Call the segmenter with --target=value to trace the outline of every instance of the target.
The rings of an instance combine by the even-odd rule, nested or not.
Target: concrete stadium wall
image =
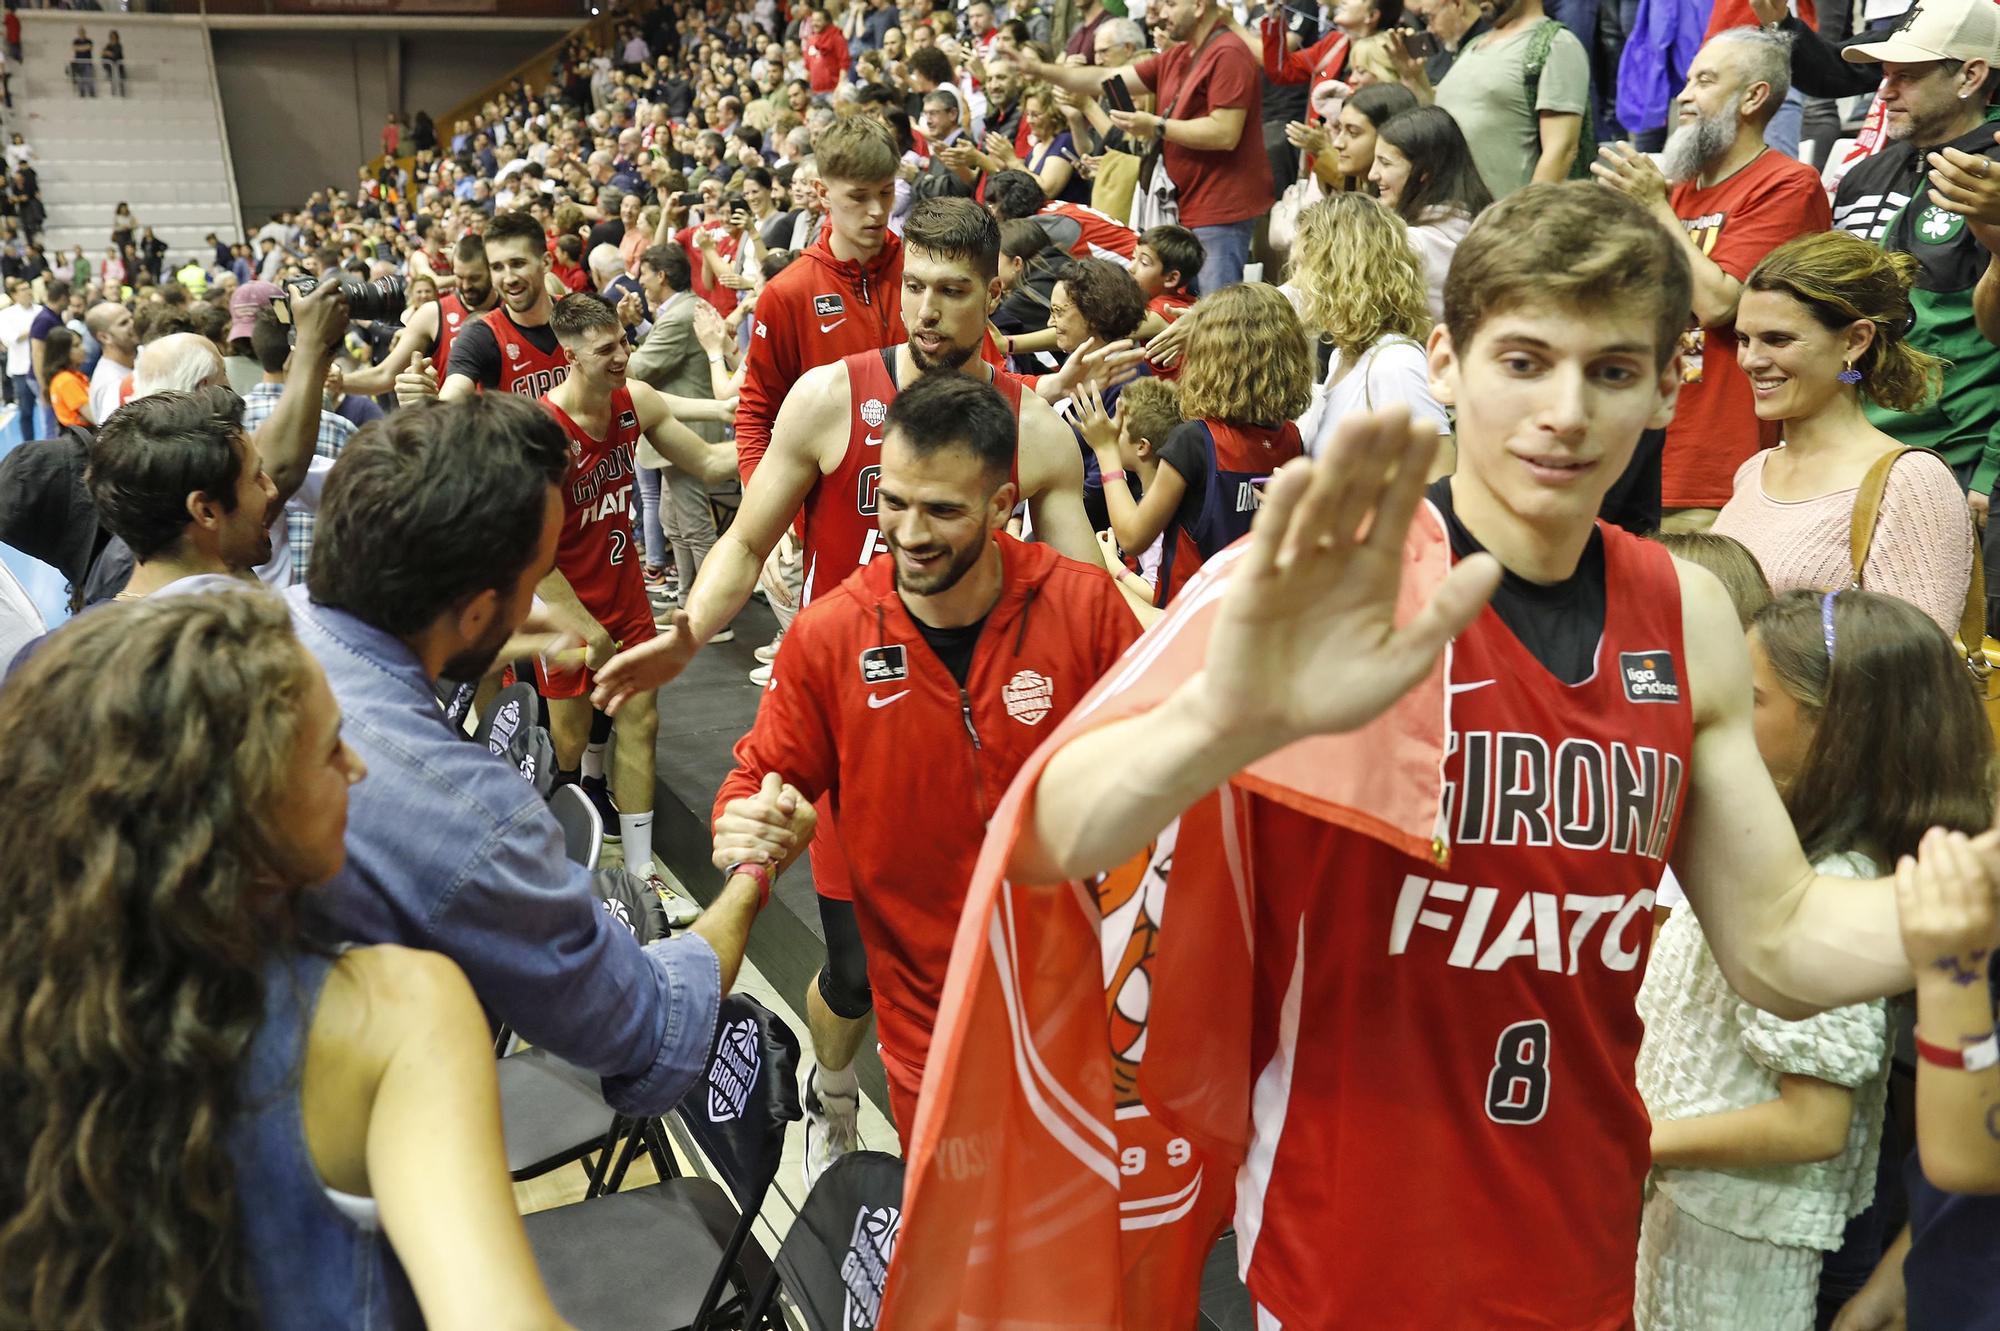
[[[380,152],[380,131],[391,108],[408,115],[421,108],[437,115],[550,43],[552,33],[461,30],[440,26],[439,30],[350,33],[212,30],[213,53],[242,209],[253,226],[278,208],[299,206],[310,193],[333,185],[352,190],[358,168]]]

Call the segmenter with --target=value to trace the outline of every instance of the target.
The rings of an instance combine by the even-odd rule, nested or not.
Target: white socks
[[[814,1084],[822,1094],[830,1093],[842,1096],[858,1096],[858,1077],[851,1064],[845,1068],[834,1070],[818,1064],[814,1076]]]
[[[589,742],[582,758],[581,777],[599,780],[606,778],[606,756],[609,742]]]
[[[653,871],[652,837],[654,814],[651,810],[640,813],[619,813],[618,822],[626,870],[643,879]]]

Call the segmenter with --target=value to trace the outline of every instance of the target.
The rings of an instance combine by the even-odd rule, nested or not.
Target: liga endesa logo
[[[1627,701],[1635,703],[1677,703],[1681,695],[1672,654],[1662,651],[1650,652],[1621,653],[1619,659],[1624,691]]]

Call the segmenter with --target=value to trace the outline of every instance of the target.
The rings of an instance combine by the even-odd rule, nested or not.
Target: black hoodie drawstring
[[[1017,657],[1021,654],[1028,625],[1028,618],[1039,595],[1040,587],[1038,583],[1028,588],[1019,621],[1014,646],[1014,653]]]

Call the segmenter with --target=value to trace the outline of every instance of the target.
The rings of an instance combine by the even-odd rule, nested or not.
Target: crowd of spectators
[[[1551,6],[1540,0],[1342,0],[1330,5],[1094,0],[1069,17],[981,0],[851,0],[839,9],[678,2],[612,10],[552,62],[449,123],[387,114],[377,159],[240,235],[177,251],[121,202],[102,247],[46,248],[36,149],[13,133],[0,192],[0,343],[23,446],[6,464],[0,538],[61,568],[80,622],[27,644],[0,699],[0,734],[36,753],[6,784],[22,853],[83,881],[0,938],[0,1088],[33,1087],[56,1131],[157,1100],[198,1133],[186,1155],[207,1185],[118,1293],[48,1239],[98,1236],[107,1179],[150,1163],[130,1140],[71,1170],[38,1156],[0,1233],[0,1322],[58,1314],[136,1326],[156,1283],[207,1325],[245,1305],[199,1259],[237,1225],[215,1116],[246,1115],[230,1071],[308,1059],[307,1125],[355,1085],[391,1133],[420,1131],[424,1095],[493,1119],[491,1079],[399,1074],[418,1042],[479,1064],[479,1008],[596,1075],[621,1114],[661,1114],[691,1085],[769,879],[831,814],[785,780],[739,797],[788,852],[725,886],[677,937],[643,946],[607,921],[536,793],[437,726],[430,698],[516,658],[661,659],[720,640],[758,578],[785,632],[815,584],[773,474],[807,489],[846,461],[808,468],[779,411],[793,385],[848,356],[926,371],[988,366],[1020,422],[1021,459],[1054,438],[1058,480],[1024,491],[1028,533],[1059,545],[1075,489],[1124,603],[1148,624],[1251,525],[1281,468],[1334,455],[1352,417],[1399,409],[1438,445],[1445,478],[1466,404],[1449,390],[1484,320],[1453,260],[1506,200],[1602,212],[1689,275],[1691,311],[1657,359],[1678,378],[1602,505],[1605,522],[1663,540],[1730,586],[1754,651],[1763,756],[1821,873],[1889,873],[1918,843],[1886,818],[1827,831],[1794,793],[1872,789],[1869,754],[1906,756],[1938,821],[1977,831],[1991,749],[1898,739],[1930,714],[1984,734],[1958,684],[1995,599],[1986,516],[2000,468],[2000,5],[1964,0],[1792,13],[1778,0]],[[1991,1326],[1997,1164],[1897,1176],[1918,1135],[1890,1007],[1843,1007],[1807,1029],[1740,1013],[1689,912],[1676,912],[1642,1005],[1655,1026],[1639,1080],[1657,1118],[1707,1124],[1659,1135],[1638,1263],[1641,1327],[1721,1327],[1706,1291],[1728,1287],[1757,1325]],[[485,1131],[378,1198],[388,1237],[338,1240],[406,1270],[380,1311],[554,1324]],[[636,560],[658,633],[615,634],[549,590],[568,553],[548,497],[582,443],[591,373],[659,390],[614,400],[649,426],[592,481],[632,473],[614,558]],[[143,1025],[121,981],[178,1004],[223,1040],[109,1092],[89,1080],[145,1061],[125,1050],[48,1072],[25,1050],[72,1033],[15,972],[40,951],[77,974],[76,1011]],[[1566,374],[1547,432],[1569,440],[1657,366],[1628,347],[1578,370],[1527,330],[1481,344],[1510,383]],[[233,909],[334,876],[309,913],[340,940],[440,950],[368,949],[357,975]],[[559,738],[557,779],[584,783],[634,851],[652,832],[605,796],[608,717]],[[284,1033],[265,994],[317,990],[364,1035],[336,1056]],[[355,1192],[377,1176],[370,1113],[313,1138],[320,1183]],[[230,1148],[246,1214],[299,1188],[297,1161],[240,1137]],[[123,91],[122,47],[76,35],[76,94]],[[295,1276],[290,1255],[258,1237],[223,1244],[266,1298]],[[1873,651],[1908,705],[1876,717],[1855,701]],[[117,743],[158,720],[166,747],[117,778]],[[192,921],[152,954],[129,927],[180,910]],[[1716,1064],[1720,1098],[1686,1094],[1690,1049]],[[155,841],[139,862],[93,849],[106,829]],[[201,593],[254,577],[290,604]],[[458,1245],[403,1238],[484,1215]],[[841,377],[865,436],[884,408]],[[1582,286],[1564,300],[1585,320],[1617,312]],[[636,689],[646,712],[686,655]],[[109,962],[83,946],[98,931],[119,936]],[[311,797],[310,827],[273,811]],[[749,678],[772,685],[776,639]],[[1904,1262],[1941,1284],[1905,1289]]]

